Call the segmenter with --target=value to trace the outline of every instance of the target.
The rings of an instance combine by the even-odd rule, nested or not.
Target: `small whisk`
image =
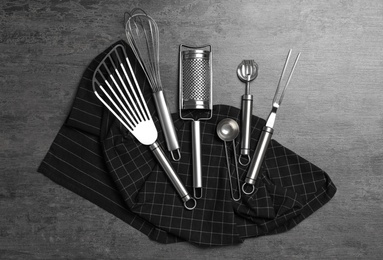
[[[251,126],[251,119],[253,107],[253,95],[250,94],[250,82],[254,80],[258,75],[258,64],[253,60],[244,60],[237,66],[237,75],[241,81],[246,82],[246,88],[245,93],[242,97],[241,112],[242,112],[241,119],[242,126],[241,133],[241,145],[240,156],[238,160],[242,166],[247,166],[250,162],[250,148]]]
[[[246,177],[245,182],[242,187],[242,191],[246,194],[252,194],[254,191],[254,185],[261,168],[267,148],[271,139],[272,135],[274,131],[273,127],[274,127],[276,116],[277,111],[281,104],[285,93],[285,91],[290,82],[293,73],[301,53],[298,53],[289,75],[287,81],[280,94],[281,82],[284,76],[286,69],[292,50],[290,49],[287,56],[278,84],[272,103],[272,109],[269,115],[265,126],[264,126],[255,151],[250,164],[248,172]],[[246,186],[251,184],[252,188],[251,191],[246,191]]]
[[[129,13],[125,13],[128,17],[125,24],[125,31],[128,42],[134,53],[141,65],[151,86],[161,126],[164,132],[168,150],[169,150],[174,161],[179,161],[181,157],[179,144],[174,125],[166,102],[160,77],[159,60],[159,32],[158,27],[153,18],[148,15],[141,9],[135,8]]]

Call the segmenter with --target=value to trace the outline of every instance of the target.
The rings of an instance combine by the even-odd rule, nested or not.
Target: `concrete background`
[[[48,259],[63,258],[94,259],[235,259],[359,259],[381,259],[383,252],[383,202],[383,144],[383,4],[382,0],[326,1],[238,1],[159,1],[21,0],[15,1],[5,0],[0,3],[0,240],[0,259]],[[249,239],[237,246],[202,249],[186,243],[164,245],[150,241],[147,237],[101,209],[49,180],[36,170],[65,119],[73,100],[77,85],[85,68],[96,55],[118,39],[124,39],[123,12],[140,6],[156,20],[160,29],[160,63],[163,83],[172,111],[177,109],[178,44],[202,45],[212,43],[214,64],[214,103],[239,107],[245,85],[236,78],[236,68],[242,59],[255,59],[260,67],[259,76],[250,87],[254,97],[254,114],[266,118],[288,48],[293,48],[293,56],[300,50],[302,55],[278,115],[274,138],[289,148],[328,172],[339,190],[334,199],[291,231],[278,235]]]

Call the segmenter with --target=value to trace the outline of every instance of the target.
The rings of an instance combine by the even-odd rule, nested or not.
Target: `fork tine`
[[[286,89],[289,84],[294,71],[301,54],[299,51],[298,55],[297,55],[292,68],[289,75],[288,79],[282,93],[279,104],[281,104],[282,100],[284,96],[284,93]]]
[[[282,79],[284,77],[284,73],[285,73],[288,62],[292,51],[292,49],[290,49],[288,53],[285,61],[284,66],[281,73],[278,83],[276,91],[273,99],[272,104],[276,103],[276,102],[280,88]],[[277,103],[279,104],[278,101]]]
[[[294,71],[298,61],[301,54],[299,51],[298,55],[297,55],[285,85],[284,86],[281,94],[278,101],[277,102],[278,97],[278,93],[280,92],[281,83],[282,79],[284,76],[287,66],[288,62],[289,64],[289,60],[292,50],[293,49],[290,49],[287,55],[286,59],[281,75],[279,79],[278,85],[273,99],[272,104],[278,103],[276,104],[281,105],[285,92],[285,91],[289,84]]]

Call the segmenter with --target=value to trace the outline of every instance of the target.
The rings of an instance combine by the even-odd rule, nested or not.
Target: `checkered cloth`
[[[92,78],[95,68],[112,46],[94,59],[84,73],[69,116],[60,130],[38,170],[49,178],[113,214],[145,234],[151,239],[163,243],[186,241],[205,246],[238,244],[246,238],[279,233],[291,229],[326,203],[335,195],[336,188],[327,174],[319,168],[274,140],[270,142],[260,174],[256,182],[255,192],[249,196],[243,195],[240,201],[234,202],[231,197],[226,160],[223,141],[216,136],[216,127],[219,121],[225,118],[231,118],[240,123],[240,110],[226,105],[214,105],[212,120],[201,121],[203,186],[203,198],[199,200],[196,208],[192,211],[186,210],[181,199],[148,147],[140,144],[101,104],[92,91]],[[179,162],[172,161],[172,165],[188,190],[192,195],[191,123],[180,119],[177,114],[172,114],[180,143],[182,157]],[[128,54],[134,62],[134,68],[138,81],[142,83],[143,91],[159,133],[158,141],[162,147],[166,147],[160,125],[157,119],[150,88],[140,67],[135,60],[131,50],[127,47]],[[253,115],[252,122],[251,143],[253,152],[265,121]],[[244,182],[248,167],[239,166],[240,181]],[[228,143],[229,155],[232,155],[232,145]],[[236,149],[239,150],[239,138],[236,139]],[[231,160],[231,171],[234,171],[234,161]]]

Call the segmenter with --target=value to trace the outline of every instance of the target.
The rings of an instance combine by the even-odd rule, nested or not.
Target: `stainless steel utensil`
[[[209,45],[198,47],[193,47],[180,44],[179,53],[179,104],[180,118],[184,120],[192,120],[192,149],[193,171],[193,177],[194,197],[198,199],[202,197],[202,174],[201,151],[200,120],[209,120],[212,116],[212,111],[213,107],[212,102],[212,55],[211,46]]]
[[[228,176],[230,186],[231,196],[234,201],[239,201],[241,198],[241,188],[239,178],[236,149],[235,140],[239,133],[239,127],[236,121],[230,118],[225,118],[218,123],[216,131],[220,139],[224,141],[225,152],[227,164]],[[234,157],[235,167],[237,186],[238,197],[235,197],[234,192],[232,181],[232,175],[230,169],[230,163],[227,146],[226,142],[231,142],[232,142]]]
[[[159,65],[159,32],[158,27],[154,19],[146,14],[142,9],[136,8],[130,13],[125,25],[125,30],[128,42],[144,70],[152,89],[155,102],[161,126],[163,130],[167,145],[167,147],[171,154],[173,160],[178,161],[181,157],[180,148],[172,118],[167,105],[163,91],[163,87],[161,81]]]
[[[174,170],[170,162],[165,155],[157,141],[158,133],[151,116],[134,73],[123,45],[118,44],[111,50],[101,62],[94,73],[92,81],[94,93],[105,106],[140,143],[149,147],[168,176],[184,203],[184,207],[189,210],[195,209],[196,204],[195,199],[190,196],[183,184]]]
[[[295,68],[301,53],[299,52],[296,58],[289,75],[286,83],[282,90],[281,94],[280,92],[281,82],[285,72],[292,50],[290,49],[287,56],[278,84],[272,103],[272,109],[269,115],[265,126],[264,126],[255,151],[251,161],[245,181],[242,187],[242,191],[246,194],[251,194],[255,191],[254,185],[260,171],[264,158],[265,154],[273,133],[274,129],[273,129],[275,122],[277,110],[280,106],[282,102],[286,89],[289,84],[290,80]],[[250,191],[245,190],[247,185],[253,186]]]
[[[246,83],[245,93],[242,97],[242,106],[241,111],[242,109],[241,124],[241,148],[240,152],[239,163],[244,166],[248,165],[250,161],[250,134],[251,122],[253,97],[250,93],[250,82],[256,78],[258,74],[258,64],[253,60],[244,60],[237,66],[237,75],[240,80]]]

